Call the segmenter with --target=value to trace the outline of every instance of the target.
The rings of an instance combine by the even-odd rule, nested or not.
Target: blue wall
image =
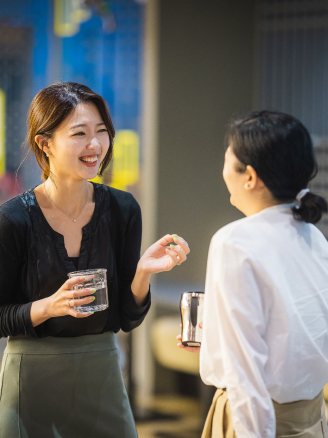
[[[56,81],[72,81],[85,84],[105,98],[109,106],[115,129],[140,132],[141,85],[143,45],[143,23],[144,7],[133,0],[101,0],[105,10],[99,11],[94,7],[87,10],[92,13],[86,21],[78,24],[78,32],[72,36],[58,36],[54,31],[55,11],[55,2],[66,2],[71,5],[71,0],[0,0],[0,50],[1,56],[0,87],[6,95],[6,106],[5,173],[0,175],[0,204],[24,190],[40,183],[40,171],[34,157],[31,153],[20,169],[16,180],[16,171],[26,154],[22,146],[26,133],[25,119],[30,102],[40,90]]]
[[[21,26],[33,28],[33,86],[29,93],[31,98],[40,90],[55,80],[80,82],[88,86],[105,98],[109,104],[116,129],[131,129],[139,131],[140,91],[142,56],[143,6],[132,0],[114,0],[106,3],[110,5],[116,25],[116,30],[111,33],[104,32],[102,19],[93,11],[92,17],[88,21],[81,23],[79,32],[74,36],[61,38],[54,35],[54,0],[0,0],[0,20],[8,26]]]

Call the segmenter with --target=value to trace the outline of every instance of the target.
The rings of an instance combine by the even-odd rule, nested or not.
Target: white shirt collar
[[[294,205],[294,203],[288,203],[284,204],[279,204],[271,206],[265,208],[259,212],[249,216],[249,217],[262,214],[262,213],[272,211],[276,211],[287,212],[291,214],[292,214],[292,212],[291,210]]]

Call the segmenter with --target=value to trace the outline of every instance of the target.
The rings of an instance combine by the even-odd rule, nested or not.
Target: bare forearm
[[[32,303],[31,310],[31,319],[33,327],[35,327],[46,321],[49,317],[47,307],[48,302],[48,298],[44,298],[44,299],[39,300]]]
[[[151,274],[145,271],[142,266],[140,262],[139,261],[137,268],[135,276],[131,286],[131,289],[135,300],[138,306],[142,306],[147,296],[149,289],[149,285]]]

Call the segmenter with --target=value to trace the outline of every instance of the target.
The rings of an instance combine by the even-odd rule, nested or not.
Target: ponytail
[[[292,209],[293,215],[296,220],[305,222],[315,224],[320,221],[323,214],[328,212],[328,205],[326,200],[322,197],[311,192],[306,193],[300,202],[300,206],[295,205]]]

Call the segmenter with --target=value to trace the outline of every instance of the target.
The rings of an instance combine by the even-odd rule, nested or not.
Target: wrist
[[[35,327],[39,325],[51,317],[51,315],[49,309],[49,298],[45,298],[45,299],[38,300],[32,303],[30,314],[33,327]]]
[[[149,284],[151,275],[144,267],[141,259],[137,266],[136,272],[135,276],[131,285],[131,289],[135,300],[138,306],[144,305],[144,302],[149,290]]]
[[[152,273],[148,271],[144,265],[142,259],[140,259],[137,265],[136,274],[139,277],[141,277],[146,280],[146,279],[150,280],[151,274]]]
[[[48,297],[41,300],[40,300],[42,304],[41,308],[42,316],[46,319],[47,319],[51,318],[50,307],[50,302],[49,298],[51,297]]]

